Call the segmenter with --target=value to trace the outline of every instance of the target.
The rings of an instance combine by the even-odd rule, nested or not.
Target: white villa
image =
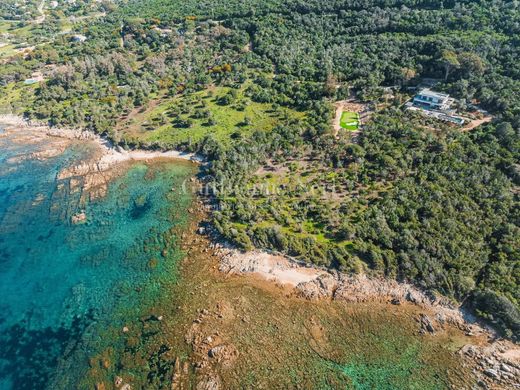
[[[413,99],[413,104],[421,108],[438,110],[442,111],[449,110],[455,99],[450,98],[449,95],[433,91],[427,88],[423,88]]]
[[[451,107],[456,101],[447,94],[439,93],[427,88],[423,88],[415,96],[412,101],[410,101],[405,105],[408,110],[417,111],[421,112],[423,115],[447,122],[453,123],[460,126],[467,122],[467,119],[461,116],[457,115],[455,110],[451,109]]]

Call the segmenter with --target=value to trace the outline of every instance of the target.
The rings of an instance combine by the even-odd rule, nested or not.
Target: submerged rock
[[[499,378],[499,375],[497,371],[489,368],[484,370],[484,374],[485,374],[490,377],[495,379]]]
[[[427,333],[434,334],[435,332],[435,328],[430,318],[425,314],[421,314],[419,319],[420,325],[420,333],[425,334],[423,333],[429,332]]]
[[[204,378],[197,384],[196,389],[197,390],[217,390],[221,389],[221,382],[220,378],[216,375],[212,376],[208,376]]]
[[[71,222],[75,225],[85,223],[87,219],[87,216],[85,212],[83,211],[73,216],[72,215]]]
[[[117,388],[121,386],[123,382],[123,378],[119,377],[121,376],[116,376],[114,382],[114,384]]]
[[[235,346],[230,344],[228,345],[222,344],[216,346],[212,348],[208,351],[208,356],[216,361],[220,363],[224,366],[231,366],[238,357],[239,353]]]

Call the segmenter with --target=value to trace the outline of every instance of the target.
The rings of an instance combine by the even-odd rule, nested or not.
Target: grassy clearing
[[[22,82],[17,83],[10,83],[4,87],[0,87],[0,113],[19,113],[23,112],[23,108],[33,99],[35,89],[38,87],[38,84],[26,85]]]
[[[20,38],[26,38],[30,37],[34,26],[28,23],[24,25],[24,24],[17,21],[4,21],[0,20],[0,34],[4,34],[7,33],[13,36]]]
[[[134,137],[147,142],[159,142],[169,145],[177,145],[181,143],[196,143],[206,136],[211,135],[224,145],[229,144],[231,140],[245,136],[257,130],[268,131],[272,129],[284,118],[303,118],[304,114],[293,110],[281,109],[276,109],[270,104],[252,102],[245,94],[245,87],[234,89],[227,87],[216,87],[205,90],[171,98],[164,98],[149,104],[147,109],[131,113],[122,124],[118,130],[125,136]]]
[[[2,34],[7,33],[13,24],[12,22],[11,22],[0,20],[0,34]]]
[[[314,219],[313,215],[304,215],[301,208],[302,204],[314,204],[313,208],[329,210],[331,220],[336,219],[339,214],[339,207],[346,201],[350,201],[349,191],[344,186],[344,177],[327,167],[311,160],[291,161],[281,164],[267,164],[254,176],[248,184],[248,189],[254,194],[251,198],[259,217],[255,227],[270,228],[278,227],[286,234],[303,239],[310,238],[320,244],[326,245],[337,241],[330,233],[319,219]],[[271,205],[274,200],[277,205],[277,218],[273,219],[271,212]],[[236,230],[241,230],[241,226],[235,226]],[[335,185],[335,191],[330,191]]]
[[[329,249],[336,248],[349,251],[354,257],[359,244],[349,233],[350,227],[366,210],[369,203],[377,200],[382,194],[390,189],[391,185],[387,183],[375,183],[364,186],[353,186],[352,175],[356,175],[354,171],[333,168],[316,160],[309,155],[298,160],[291,160],[280,163],[271,160],[260,168],[247,184],[246,188],[248,192],[244,195],[229,198],[225,201],[237,209],[253,210],[254,218],[246,226],[241,218],[231,218],[232,228],[241,234],[253,236],[252,232],[257,231],[256,237],[261,237],[264,232],[279,231],[294,249],[300,243],[311,244],[321,249],[323,253],[299,254],[303,258],[311,258],[318,263],[322,260],[321,255]],[[363,263],[353,260],[356,270]]]
[[[7,57],[15,55],[16,53],[15,45],[13,44],[7,44],[7,45],[0,47],[0,58],[3,57]]]
[[[340,125],[343,129],[351,131],[357,131],[359,128],[360,123],[359,114],[355,112],[351,112],[347,111],[342,113],[340,121]]]
[[[20,22],[12,22],[0,21],[0,35],[4,36],[0,40],[0,58],[7,58],[19,54],[21,49],[29,47],[34,44],[31,40],[34,26],[28,24],[20,28]]]

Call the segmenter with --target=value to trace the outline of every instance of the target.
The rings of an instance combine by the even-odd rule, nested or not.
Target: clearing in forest
[[[340,133],[348,132],[349,133],[357,133],[361,128],[362,123],[366,123],[369,119],[372,113],[368,106],[352,98],[345,100],[334,102],[335,111],[335,115],[332,126],[333,126],[333,133],[335,137],[338,137]]]
[[[212,87],[202,91],[181,94],[174,97],[161,96],[149,103],[147,108],[137,109],[130,113],[121,121],[118,130],[127,137],[132,137],[145,142],[159,142],[165,145],[174,146],[184,143],[195,143],[210,135],[224,145],[230,144],[231,140],[238,137],[246,136],[257,130],[270,131],[281,121],[292,119],[302,119],[305,113],[286,108],[275,107],[271,104],[254,102],[245,92],[246,86],[236,89],[225,87]]]
[[[357,131],[359,128],[360,123],[360,119],[359,114],[355,112],[346,111],[342,113],[340,121],[340,125],[343,129],[351,131]]]

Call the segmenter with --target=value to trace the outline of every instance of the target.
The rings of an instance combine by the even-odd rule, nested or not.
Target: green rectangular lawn
[[[359,128],[360,123],[359,114],[354,112],[349,112],[347,111],[342,113],[340,121],[340,125],[343,129],[351,131],[357,131]]]

